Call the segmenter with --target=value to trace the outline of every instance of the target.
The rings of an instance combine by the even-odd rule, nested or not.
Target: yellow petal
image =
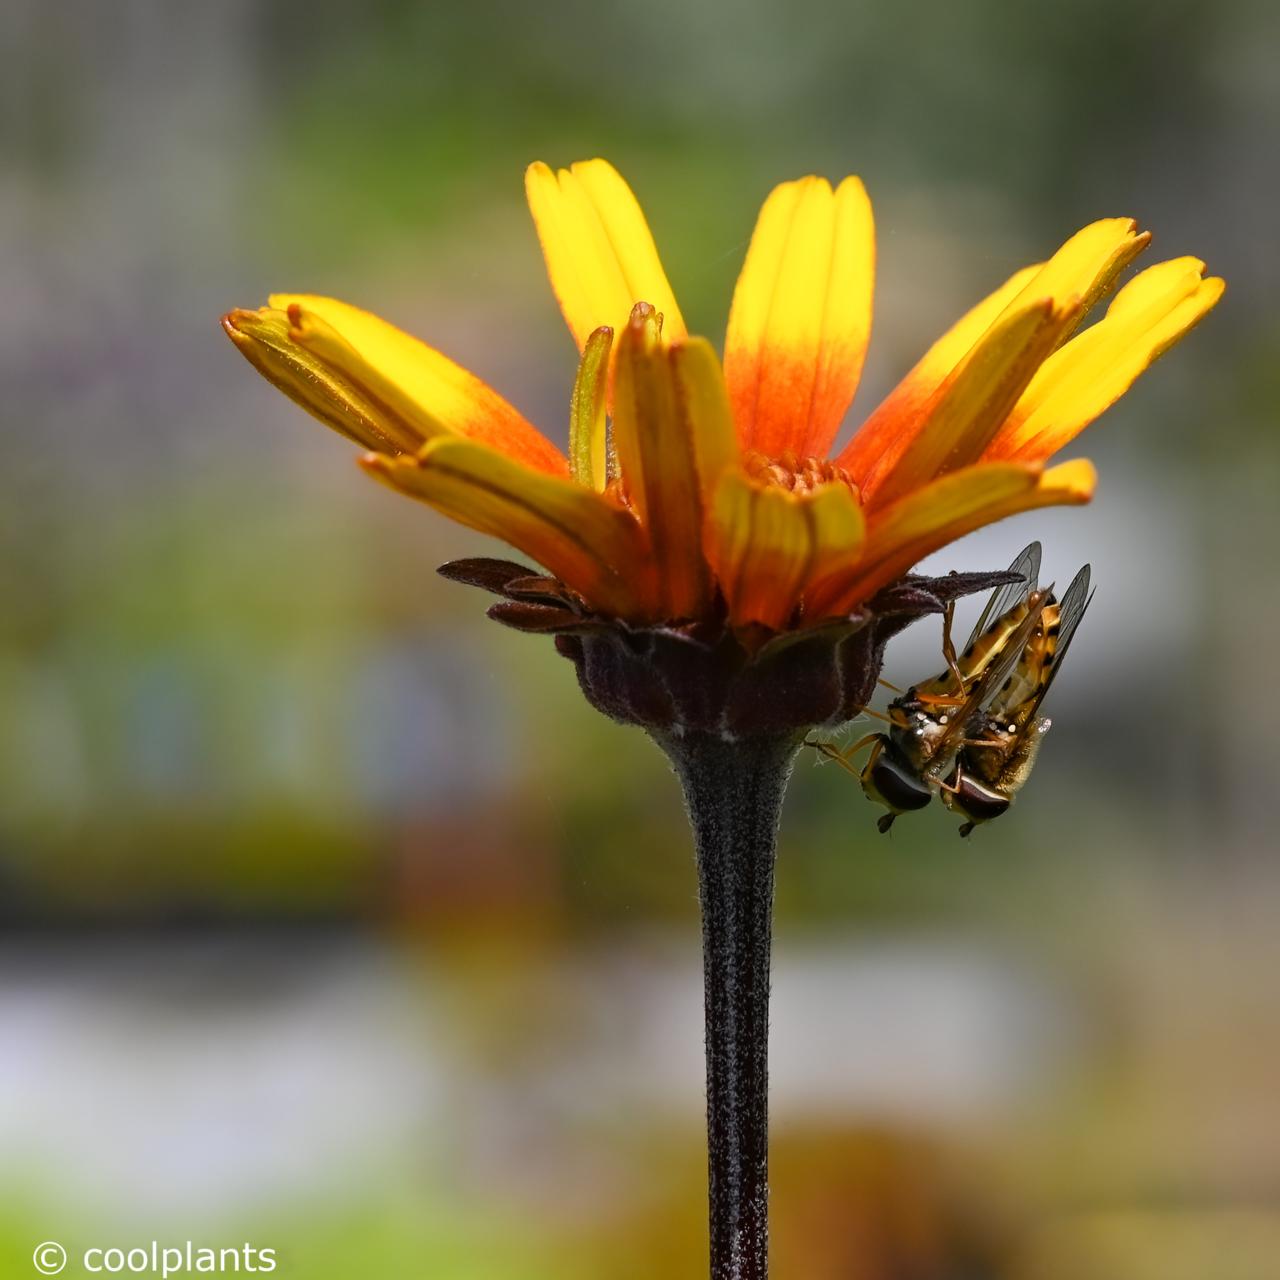
[[[650,303],[664,318],[663,331],[668,341],[685,336],[685,326],[642,211],[628,185],[611,165],[599,158],[575,163],[570,169],[554,172],[545,164],[537,161],[526,170],[526,192],[554,293],[580,350],[599,326],[610,326],[620,333],[637,301]]]
[[[1081,319],[1096,302],[1110,291],[1119,275],[1146,247],[1151,238],[1148,232],[1139,232],[1133,218],[1104,218],[1088,225],[1070,237],[1025,286],[1021,294],[1010,302],[1011,307],[1042,297],[1050,297],[1060,303],[1071,298],[1079,299]]]
[[[858,504],[847,484],[838,481],[807,492],[793,492],[775,484],[758,482],[736,469],[724,474],[717,488],[708,521],[708,549],[733,622],[741,625],[757,623],[779,630],[788,625],[808,585],[842,565],[857,561],[865,529]]]
[[[1041,471],[1037,489],[1038,495],[1044,501],[1038,501],[1035,506],[1058,505],[1079,505],[1091,501],[1097,482],[1097,472],[1091,460],[1081,458],[1067,461]]]
[[[282,310],[264,309],[258,311],[234,310],[222,318],[223,328],[241,353],[270,382],[316,418],[366,449],[392,454],[416,447],[417,433],[386,406],[373,403],[368,396],[291,339],[289,317]]]
[[[974,530],[1026,510],[1050,505],[1077,504],[1089,501],[1096,484],[1096,473],[1090,461],[1081,458],[1050,469],[1011,463],[982,463],[951,473],[910,494],[871,517],[862,561],[842,584],[826,583],[823,595],[814,601],[814,608],[830,614],[843,614],[874,595],[879,589],[904,574],[922,558]]]
[[[759,623],[775,629],[784,629],[796,607],[810,555],[808,531],[794,494],[775,485],[757,483],[738,471],[730,471],[721,478],[710,513],[707,546],[733,622],[739,624]]]
[[[1220,278],[1203,279],[1204,263],[1189,256],[1159,264],[1139,274],[1117,294],[1103,319],[1056,351],[1041,368],[986,451],[986,458],[1040,462],[1055,454],[1127,391],[1140,374],[1198,323],[1216,305],[1226,286]]]
[[[844,483],[831,483],[815,490],[805,508],[812,525],[813,556],[803,587],[806,603],[805,611],[807,620],[814,621],[822,618],[809,606],[810,599],[821,600],[828,583],[845,581],[865,552],[866,523],[863,511],[849,486]]]
[[[884,507],[943,474],[963,468],[979,458],[1044,359],[1057,344],[1061,334],[1075,323],[1079,307],[1070,303],[1058,308],[1047,298],[1007,309],[985,334],[925,410],[913,438],[897,460],[887,451],[864,479],[863,500],[873,507]]]
[[[710,601],[710,583],[701,547],[702,497],[694,431],[683,416],[669,351],[661,342],[653,309],[639,303],[619,340],[615,379],[612,428],[622,486],[647,535],[661,592],[664,618],[681,619],[698,615]]]
[[[677,399],[684,429],[693,442],[703,509],[708,509],[721,476],[739,461],[740,456],[721,366],[715,350],[706,339],[694,337],[670,345],[668,357],[674,372]]]
[[[603,326],[590,335],[584,347],[571,398],[570,416],[569,451],[571,473],[575,481],[599,491],[604,491],[608,477],[606,410],[609,363],[613,332],[609,327]]]
[[[567,462],[560,451],[492,388],[439,352],[378,317],[338,300],[310,295],[272,295],[271,304],[290,313],[292,339],[325,364],[413,427],[418,444],[446,435],[464,435],[550,474],[567,474]]]
[[[857,389],[870,332],[875,259],[874,228],[870,203],[860,179],[847,177],[834,193],[825,178],[809,177],[777,186],[763,204],[735,291],[725,343],[725,373],[741,444],[776,459],[789,450],[800,458],[825,456]]]
[[[860,486],[874,466],[885,454],[899,457],[920,421],[922,412],[940,386],[1009,304],[1040,271],[1043,264],[1035,264],[1016,273],[998,289],[969,311],[933,344],[917,364],[861,426],[836,461]]]
[[[933,347],[859,430],[837,460],[867,496],[897,464],[923,428],[926,415],[944,383],[952,377],[964,359],[994,326],[1006,323],[1030,305],[1048,299],[1060,310],[1075,305],[1075,315],[1056,333],[1055,344],[1064,342],[1092,305],[1112,287],[1119,273],[1143,250],[1151,236],[1138,232],[1132,218],[1109,218],[1089,224],[1067,240],[1046,263],[1017,272],[1007,283],[972,310]]]
[[[531,556],[600,611],[632,621],[651,616],[651,572],[646,562],[644,541],[634,517],[609,499],[569,480],[536,471],[487,447],[458,437],[441,437],[427,445],[418,458],[367,455],[361,460],[366,469],[398,490],[425,501],[454,520],[502,540]]]

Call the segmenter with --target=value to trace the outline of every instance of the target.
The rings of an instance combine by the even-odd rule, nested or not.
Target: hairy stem
[[[705,733],[662,740],[681,780],[695,840],[702,919],[705,999],[711,1280],[766,1280],[768,1269],[768,1103],[767,1070],[771,935],[776,839],[781,807],[797,744],[794,737],[750,738],[732,742]]]

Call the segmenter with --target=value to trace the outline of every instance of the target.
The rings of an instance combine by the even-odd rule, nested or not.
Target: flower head
[[[640,206],[619,173],[597,158],[557,172],[538,162],[526,172],[527,194],[555,294],[582,356],[571,400],[568,456],[493,390],[443,355],[376,317],[331,298],[286,293],[259,311],[233,311],[222,321],[230,337],[260,372],[321,420],[361,445],[369,474],[532,557],[550,576],[490,561],[467,562],[452,573],[507,596],[494,615],[524,629],[581,634],[613,629],[727,641],[748,657],[811,634],[849,634],[883,613],[884,596],[919,559],[972,530],[1026,509],[1089,500],[1096,474],[1087,460],[1046,464],[1217,303],[1224,286],[1195,258],[1172,259],[1141,272],[1113,296],[1101,321],[1079,328],[1150,239],[1128,218],[1103,219],[1080,230],[1045,262],[1019,271],[944,333],[834,457],[831,450],[858,385],[871,327],[875,248],[871,206],[860,180],[809,177],[777,186],[762,208],[734,294],[721,362],[709,341],[689,335]]]

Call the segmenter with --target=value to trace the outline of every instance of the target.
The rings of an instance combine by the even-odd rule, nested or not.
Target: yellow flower
[[[1095,471],[1086,460],[1045,464],[1215,305],[1225,286],[1192,257],[1149,267],[1116,293],[1100,322],[1076,331],[1150,239],[1128,218],[1103,219],[1076,233],[1046,262],[1018,272],[940,338],[834,458],[828,455],[857,388],[871,327],[875,248],[871,206],[860,180],[807,177],[777,186],[762,208],[734,294],[721,363],[710,342],[689,336],[642,211],[629,187],[609,164],[596,158],[557,172],[538,162],[528,169],[525,186],[553,288],[583,357],[572,398],[568,457],[496,392],[438,352],[374,316],[331,298],[284,294],[259,311],[234,311],[223,319],[228,335],[261,373],[322,421],[364,446],[368,472],[462,523],[504,540],[546,567],[576,611],[633,625],[707,622],[724,616],[734,631],[797,630],[849,615],[927,554],[979,527],[1030,508],[1089,500]]]

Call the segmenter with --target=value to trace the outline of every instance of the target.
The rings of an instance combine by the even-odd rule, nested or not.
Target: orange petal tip
[[[258,312],[242,308],[235,308],[222,316],[220,323],[225,332],[234,340],[246,339],[250,336],[244,329],[258,318]]]

